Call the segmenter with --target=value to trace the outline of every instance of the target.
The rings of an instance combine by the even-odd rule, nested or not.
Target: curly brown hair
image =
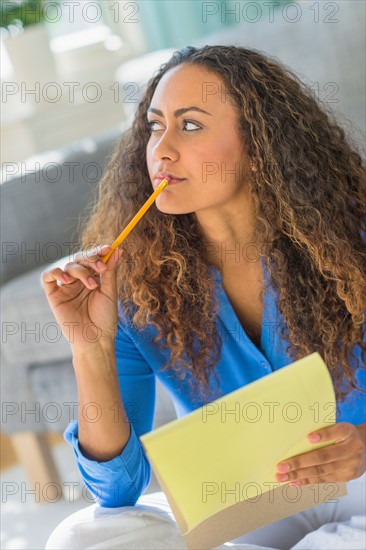
[[[123,134],[110,158],[93,203],[82,228],[81,243],[83,248],[93,243],[111,243],[153,192],[146,161],[146,148],[150,135],[146,113],[157,85],[167,71],[184,63],[198,65],[220,76],[238,108],[241,134],[253,165],[258,169],[252,172],[249,183],[256,216],[255,239],[277,295],[277,306],[285,321],[280,334],[288,342],[287,352],[294,361],[316,351],[321,355],[331,374],[338,404],[356,387],[354,376],[356,368],[365,368],[366,344],[363,340],[366,303],[365,205],[366,201],[365,164],[357,144],[336,121],[335,115],[316,99],[310,89],[289,69],[261,51],[234,46],[206,46],[199,48],[188,46],[178,51],[150,79],[138,107],[131,127]],[[171,351],[170,360],[163,368],[171,368],[183,378],[189,370],[193,374],[194,388],[203,392],[206,400],[210,374],[216,375],[215,366],[220,357],[222,341],[216,325],[218,306],[206,243],[193,213],[175,215],[163,213],[153,204],[124,243],[124,259],[119,262],[117,274],[119,299],[131,323],[139,330],[150,323],[159,331],[153,343]],[[355,346],[360,346],[360,360],[354,353]],[[350,363],[351,357],[357,361],[354,370]],[[348,388],[340,387],[347,378]]]

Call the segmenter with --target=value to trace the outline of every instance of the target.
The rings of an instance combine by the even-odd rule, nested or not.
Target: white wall
[[[366,134],[365,99],[365,2],[361,0],[341,0],[333,1],[299,0],[286,7],[280,7],[272,12],[269,7],[258,1],[236,1],[231,4],[238,11],[233,15],[221,13],[221,2],[215,2],[219,11],[210,17],[225,17],[232,21],[232,26],[223,31],[192,42],[193,45],[214,44],[231,44],[256,48],[278,59],[297,73],[330,108],[349,117]],[[119,30],[122,38],[131,42],[118,51],[108,51],[102,41],[90,46],[57,54],[57,66],[61,84],[70,81],[79,81],[78,95],[72,103],[68,101],[65,85],[63,101],[34,106],[28,102],[19,103],[18,98],[10,98],[2,107],[1,137],[2,145],[2,162],[17,162],[37,153],[62,146],[82,138],[90,137],[116,127],[126,119],[128,114],[122,95],[117,102],[112,86],[116,86],[116,71],[123,61],[144,53],[145,46],[140,25],[128,26],[121,24]],[[86,102],[80,93],[85,85],[95,80],[102,88],[102,99],[95,103]],[[357,134],[356,139],[363,144],[363,135]],[[136,64],[136,70],[141,71]]]
[[[291,69],[305,82],[310,85],[316,83],[312,89],[318,93],[318,97],[329,107],[351,119],[365,135],[366,127],[365,96],[365,54],[366,50],[365,38],[366,3],[362,0],[340,0],[327,2],[310,0],[298,0],[295,5],[275,11],[273,22],[269,21],[269,10],[264,5],[258,13],[262,17],[256,22],[249,23],[248,19],[256,19],[255,10],[247,11],[247,21],[243,17],[246,13],[241,10],[239,22],[234,24],[230,29],[195,42],[193,45],[216,44],[230,44],[256,48],[276,58]],[[362,145],[365,139],[359,134],[355,136]],[[251,2],[240,2],[241,8]]]

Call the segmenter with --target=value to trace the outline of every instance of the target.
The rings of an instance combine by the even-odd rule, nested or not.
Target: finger
[[[67,274],[60,268],[55,268],[51,270],[46,270],[42,272],[41,276],[42,282],[46,295],[46,296],[50,296],[59,288],[58,282],[65,283],[71,282]]]
[[[99,257],[103,256],[109,252],[111,248],[110,245],[106,244],[107,245],[101,245],[85,250],[79,252],[74,256],[73,261],[94,261],[98,259]]]
[[[299,480],[314,479],[318,479],[327,475],[334,474],[334,475],[340,471],[350,471],[350,464],[348,458],[341,460],[334,460],[336,461],[321,464],[317,464],[311,467],[306,468],[302,468],[298,470],[292,471],[286,474],[276,474],[276,481],[281,482],[291,482]]]
[[[114,297],[116,293],[116,278],[116,269],[118,262],[122,256],[123,251],[119,249],[116,249],[111,256],[108,261],[105,265],[105,272],[101,274],[101,290],[111,297]]]
[[[111,248],[110,245],[102,245],[86,251],[77,253],[74,258],[74,262],[94,270],[96,274],[100,275],[105,273],[107,269],[107,265],[103,262],[101,258],[110,251]]]
[[[310,443],[316,443],[325,442],[331,440],[335,440],[337,443],[345,440],[352,436],[356,428],[353,424],[345,422],[341,422],[331,426],[323,428],[314,432],[309,433],[307,437]]]
[[[314,443],[328,442],[326,448],[327,450],[322,451],[322,456],[326,456],[329,452],[333,453],[332,448],[334,444],[338,445],[342,442],[347,440],[354,435],[357,430],[355,426],[349,423],[343,422],[324,428],[308,434],[308,441]],[[314,451],[309,452],[286,460],[278,464],[277,468],[279,472],[284,473],[288,471],[311,465],[308,461],[317,456],[312,454]],[[315,441],[312,436],[318,436]],[[334,461],[334,458],[329,459]]]
[[[101,247],[98,254],[90,254],[89,259],[83,259],[82,255],[78,253],[75,257],[75,261],[79,264],[94,270],[98,275],[104,275],[107,271],[115,268],[122,255],[122,250],[118,248],[113,252],[107,262],[105,264],[102,260],[102,257],[109,253],[111,248],[108,244],[107,247]]]
[[[337,460],[350,458],[350,451],[348,442],[343,442],[343,443],[327,445],[315,450],[288,459],[284,462],[277,465],[277,469],[280,474],[288,474],[290,479],[294,479],[294,475],[296,478],[296,472],[306,468],[331,463]],[[285,479],[281,479],[283,482]]]
[[[291,484],[302,485],[317,483],[326,483],[330,481],[336,482],[347,481],[353,478],[354,469],[350,464],[348,460],[344,461],[337,461],[323,465],[298,471],[296,479],[290,481]]]
[[[108,269],[109,268],[113,267],[114,268],[121,258],[123,254],[123,250],[118,247],[117,247],[111,255],[110,257],[104,265],[106,265]],[[105,255],[104,253],[103,256]]]
[[[107,266],[101,261],[100,256],[95,256],[93,259],[89,260],[84,259],[80,259],[80,257],[77,259],[78,260],[74,259],[74,263],[76,263],[88,269],[93,271],[92,276],[104,274],[107,269]]]
[[[86,267],[75,262],[70,262],[64,266],[64,270],[67,274],[81,281],[86,287],[90,289],[94,289],[98,287],[98,283],[93,276],[93,273]]]
[[[320,477],[314,478],[299,479],[295,481],[289,482],[288,485],[293,486],[303,486],[317,484],[330,484],[346,482],[350,481],[352,478],[351,474],[344,472],[337,471]]]

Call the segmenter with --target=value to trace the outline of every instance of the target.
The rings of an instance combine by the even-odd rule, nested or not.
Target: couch
[[[41,281],[41,272],[53,265],[63,265],[71,259],[79,239],[77,232],[78,221],[89,204],[113,147],[123,130],[119,128],[94,138],[83,140],[56,151],[41,155],[31,170],[29,161],[18,167],[6,166],[7,173],[15,172],[0,186],[2,210],[1,224],[2,240],[1,291],[2,344],[1,349],[1,368],[2,432],[10,436],[19,460],[25,469],[30,483],[40,482],[42,486],[60,481],[52,451],[48,444],[47,431],[62,434],[70,421],[77,418],[77,389],[69,343],[62,334],[48,304]],[[176,418],[174,406],[164,387],[157,379],[154,428]],[[145,492],[159,490],[155,475]]]

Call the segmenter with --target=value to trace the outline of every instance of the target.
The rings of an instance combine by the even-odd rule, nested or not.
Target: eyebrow
[[[196,106],[189,106],[191,107],[186,107],[178,109],[174,111],[174,115],[176,118],[188,111],[195,111],[203,113],[212,116],[212,114]],[[152,112],[160,116],[164,116],[161,110],[157,109],[150,107],[152,108],[148,108],[147,113]]]

